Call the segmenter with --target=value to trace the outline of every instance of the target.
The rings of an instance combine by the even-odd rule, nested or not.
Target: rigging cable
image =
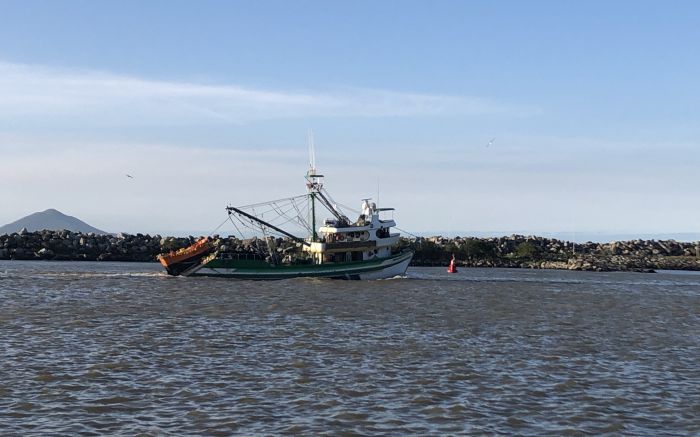
[[[234,227],[238,232],[241,236],[241,240],[245,239],[243,232],[241,231],[233,220],[231,216],[233,215],[229,212],[228,216],[228,220],[232,223]]]
[[[417,239],[420,238],[420,237],[409,232],[405,230],[398,227],[399,226],[395,226],[393,227],[400,231],[409,235]]]
[[[213,236],[215,232],[216,232],[225,224],[228,219],[228,218],[225,220],[212,231],[209,234],[209,236]]]
[[[303,194],[305,195],[300,195],[287,198],[278,199],[259,203],[246,205],[237,207],[240,209],[253,208],[261,206],[268,205],[275,202],[288,201],[293,199],[297,199],[304,198],[308,195]]]
[[[347,215],[339,208],[338,207],[339,203],[335,201],[335,200],[325,188],[322,188],[321,190],[325,196],[329,199],[334,210],[335,210],[339,213],[344,216]]]
[[[312,232],[311,228],[308,223],[304,217],[304,216],[308,214],[308,203],[303,213],[302,212],[296,203],[297,202],[293,202],[292,204],[297,212],[297,219],[298,221],[307,232]]]
[[[360,214],[360,211],[346,205],[339,203],[336,204],[338,205],[345,209],[358,215]]]

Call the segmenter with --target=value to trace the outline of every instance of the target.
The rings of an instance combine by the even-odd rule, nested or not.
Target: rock
[[[568,270],[581,270],[583,265],[583,262],[580,260],[570,259],[568,263]]]
[[[52,259],[55,255],[53,251],[49,249],[45,248],[43,248],[36,252],[36,256],[40,257],[42,259]]]
[[[25,248],[18,248],[14,249],[14,253],[11,254],[11,258],[17,260],[29,260],[36,259],[37,257],[34,252]]]

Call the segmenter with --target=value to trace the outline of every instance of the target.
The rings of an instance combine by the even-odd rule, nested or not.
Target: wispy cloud
[[[0,145],[0,154],[5,170],[0,177],[0,198],[4,199],[0,212],[0,224],[10,222],[28,213],[52,207],[86,218],[110,230],[161,232],[165,229],[195,229],[213,227],[226,218],[224,208],[228,204],[254,203],[270,196],[277,198],[304,193],[304,180],[299,175],[305,164],[304,151],[223,149],[209,149],[162,144],[80,141],[60,142],[43,139],[27,138],[19,144],[22,150],[12,148],[7,154]]]
[[[480,147],[466,157],[451,155],[456,164],[448,163],[431,153],[411,153],[399,161],[393,148],[378,148],[372,159],[363,164],[361,174],[348,156],[336,153],[321,164],[328,188],[339,203],[356,207],[360,198],[377,196],[377,182],[382,181],[380,204],[397,208],[396,217],[403,228],[415,232],[431,229],[517,229],[546,230],[567,229],[684,232],[691,228],[698,214],[691,154],[688,164],[674,164],[673,154],[663,160],[660,151],[634,163],[630,172],[621,154],[607,157],[615,162],[602,166],[599,160],[583,160],[586,154],[600,155],[602,151],[615,149],[620,143],[591,142],[591,148],[580,147],[581,139],[556,138],[550,141],[563,149],[577,152],[566,161],[563,153],[554,157],[536,151],[546,139],[538,138],[529,147],[522,138],[502,139],[498,149]],[[4,167],[0,175],[0,224],[8,223],[24,215],[52,207],[77,216],[104,230],[138,232],[165,232],[169,229],[212,229],[225,219],[225,204],[246,204],[304,193],[303,173],[306,166],[305,148],[217,148],[185,146],[164,142],[62,139],[46,135],[36,136],[0,133],[0,159]],[[421,146],[422,150],[441,148],[439,142]],[[635,154],[651,150],[651,145],[641,144]]]
[[[79,117],[104,123],[182,123],[223,122],[234,123],[265,119],[308,117],[364,117],[474,115],[500,115],[519,116],[537,114],[538,108],[503,103],[483,98],[426,94],[373,89],[346,88],[329,90],[285,91],[259,89],[230,84],[218,85],[200,83],[154,80],[99,71],[69,69],[0,62],[0,115],[12,118],[46,115],[54,117]]]

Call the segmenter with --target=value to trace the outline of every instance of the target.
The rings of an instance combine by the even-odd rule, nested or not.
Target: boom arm
[[[349,223],[349,219],[340,213],[328,199],[321,190],[316,192],[318,195],[321,202],[329,212],[335,216],[339,221],[341,223],[345,224]]]
[[[268,227],[277,231],[287,236],[296,241],[308,246],[311,246],[308,242],[269,223],[250,214],[249,214],[242,210],[234,207],[228,207],[226,208],[230,215],[233,211],[234,212]]]

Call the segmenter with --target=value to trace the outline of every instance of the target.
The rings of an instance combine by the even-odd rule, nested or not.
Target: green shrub
[[[531,259],[536,257],[540,252],[540,248],[536,245],[529,241],[526,241],[521,243],[516,247],[515,252],[516,257],[521,258],[526,258]]]

